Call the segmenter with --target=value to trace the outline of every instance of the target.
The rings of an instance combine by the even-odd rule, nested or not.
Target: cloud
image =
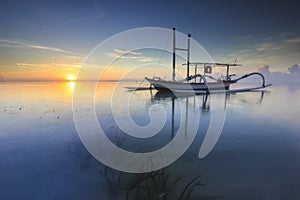
[[[287,39],[286,41],[290,43],[294,43],[295,44],[300,43],[300,37],[296,37],[296,38]]]
[[[110,57],[118,59],[124,59],[127,57],[123,56],[121,56],[123,55],[115,52],[110,52],[112,53],[106,53],[107,56]]]
[[[28,48],[35,49],[46,50],[54,52],[64,53],[65,54],[78,55],[80,54],[76,53],[59,48],[49,46],[45,46],[33,44],[31,43],[18,41],[16,40],[12,40],[0,39],[0,45],[1,47],[12,48]]]
[[[1,82],[5,81],[5,77],[1,72],[0,74],[0,82]]]
[[[295,75],[300,75],[300,66],[297,64],[295,64],[289,67],[288,68],[288,72],[289,70],[290,74],[294,75],[297,74]]]
[[[59,48],[52,47],[42,46],[36,45],[32,45],[28,47],[38,49],[48,50],[56,52],[59,52],[69,54],[73,54],[72,52],[64,50]]]
[[[258,67],[256,71],[260,72],[264,74],[270,74],[270,69],[269,65],[263,65],[259,67]]]
[[[141,55],[141,53],[136,51],[128,51],[121,49],[114,49],[114,51],[122,54],[128,54],[137,55]]]
[[[107,56],[118,59],[134,60],[142,62],[151,62],[153,59],[149,57],[143,56],[139,56],[143,54],[142,53],[137,51],[128,51],[121,49],[114,49],[114,52],[106,53]]]
[[[300,66],[297,64],[292,65],[288,67],[287,68],[288,72],[284,73],[286,72],[278,72],[280,71],[272,72],[270,70],[270,66],[268,65],[262,64],[264,65],[259,66],[256,71],[257,71],[264,74],[264,75],[273,74],[277,74],[292,75],[296,75],[300,77]]]
[[[261,73],[265,76],[267,83],[272,83],[272,85],[277,86],[286,86],[292,90],[300,89],[300,67],[297,63],[286,68],[287,70],[287,72],[274,71],[271,71],[271,67],[268,65],[263,65],[257,68],[257,71]]]
[[[56,66],[63,67],[74,67],[78,68],[82,67],[81,63],[75,64],[61,63],[53,63],[51,64]]]
[[[28,67],[51,67],[51,65],[49,64],[41,64],[27,63],[16,63],[17,66]]]
[[[28,67],[42,67],[40,68],[47,67],[73,67],[80,68],[81,66],[81,64],[79,63],[74,64],[62,63],[52,63],[48,64],[40,63],[39,64],[33,63],[16,63],[17,66]]]
[[[152,58],[148,57],[143,57],[139,59],[141,62],[151,62],[152,60]]]
[[[232,62],[237,56],[238,61],[249,67],[256,67],[260,64],[267,63],[274,69],[281,71],[287,70],[281,67],[286,66],[296,63],[300,63],[300,59],[299,55],[300,49],[300,37],[296,35],[289,33],[285,34],[274,35],[262,38],[260,37],[241,38],[237,39],[239,43],[239,45],[235,47],[237,49],[231,49],[226,52],[219,58],[223,61],[228,62]]]

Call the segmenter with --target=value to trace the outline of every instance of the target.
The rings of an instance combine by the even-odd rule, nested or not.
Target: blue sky
[[[191,33],[193,38],[206,48],[212,57],[218,61],[233,61],[237,55],[239,61],[244,63],[253,68],[261,64],[266,64],[271,66],[273,70],[285,71],[288,66],[300,63],[298,56],[300,49],[300,38],[299,1],[235,1],[231,0],[223,1],[156,1],[123,1],[119,0],[103,1],[92,0],[88,1],[47,1],[39,0],[19,1],[10,0],[1,2],[0,13],[0,43],[1,73],[5,75],[10,69],[19,69],[17,63],[28,63],[26,70],[30,70],[30,63],[33,67],[38,65],[45,66],[55,63],[75,65],[79,65],[86,54],[101,41],[119,32],[134,28],[150,26],[169,28],[176,27],[181,33]],[[50,56],[52,61],[47,60]]]

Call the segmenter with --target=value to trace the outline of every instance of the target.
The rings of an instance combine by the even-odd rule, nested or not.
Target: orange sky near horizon
[[[85,81],[106,80],[142,80],[145,76],[148,77],[159,76],[163,78],[170,79],[172,70],[171,65],[164,65],[152,63],[146,64],[131,67],[127,66],[118,65],[118,67],[114,66],[110,66],[105,69],[99,69],[94,67],[88,70],[89,72],[84,76],[77,77],[79,73],[81,68],[72,66],[68,67],[66,66],[62,67],[52,66],[50,65],[46,67],[41,68],[37,70],[28,66],[11,69],[2,70],[0,73],[0,81],[75,81],[80,78]],[[186,67],[182,66],[179,63],[177,66],[177,73],[176,77],[179,79],[185,77],[186,73]],[[235,67],[230,69],[232,73],[244,73],[245,68]],[[217,73],[225,73],[224,68],[213,68],[213,74]],[[192,65],[190,68],[190,75],[194,74],[194,68]],[[203,69],[199,67],[197,73],[202,73]],[[95,74],[99,74],[99,76],[95,76]],[[88,73],[91,75],[89,77]]]
[[[75,68],[71,67],[61,69],[54,67],[50,68],[47,68],[39,70],[32,70],[28,69],[24,70],[20,69],[14,70],[8,70],[4,71],[4,70],[1,72],[2,76],[5,81],[56,81],[68,81],[70,75],[76,76],[79,70],[79,68]]]
[[[3,47],[1,50],[3,59],[0,62],[0,81],[70,81],[70,76],[74,76],[73,80],[78,80],[77,76],[85,63],[86,56],[77,54],[70,52],[66,52],[63,50],[43,47],[38,49],[30,47],[26,48],[26,52],[23,48],[9,47]],[[113,49],[112,52],[107,52],[103,59],[109,59],[114,61],[110,66],[98,66],[99,62],[96,64],[91,64],[91,69],[85,66],[84,68],[88,69],[92,78],[86,77],[82,80],[88,81],[103,80],[119,80],[120,78],[132,80],[143,80],[145,76],[149,77],[158,76],[170,80],[172,71],[172,58],[170,52],[166,52],[159,50],[153,50],[146,49],[133,52],[134,51],[127,52],[121,49]],[[242,67],[232,67],[230,72],[239,75],[255,71],[262,65],[265,64],[255,59],[250,60],[246,58],[244,64],[242,59],[240,59],[243,65]],[[186,67],[182,66],[186,61],[178,56],[175,61],[177,65],[176,70],[178,74],[176,78],[179,79],[186,76]],[[224,74],[224,68],[213,68],[213,73],[220,73]],[[190,69],[190,74],[194,74],[194,68],[192,65]],[[283,68],[282,72],[287,72],[288,65]],[[278,70],[272,67],[269,71],[276,71]],[[198,69],[198,73],[202,73],[204,69]],[[95,74],[99,74],[99,76],[95,78]],[[103,72],[102,76],[99,72]],[[274,55],[272,58],[274,61]]]

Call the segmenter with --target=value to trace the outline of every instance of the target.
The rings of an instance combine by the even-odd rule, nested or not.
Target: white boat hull
[[[158,80],[145,77],[146,80],[156,89],[160,91],[167,90],[172,91],[181,90],[185,91],[190,90],[200,91],[217,90],[228,90],[230,85],[235,82],[229,81],[222,81],[210,82],[206,84],[204,83],[195,83],[191,82],[189,83],[185,83],[173,81]]]

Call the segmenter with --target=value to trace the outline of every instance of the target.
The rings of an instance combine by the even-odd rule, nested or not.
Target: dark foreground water
[[[96,112],[100,125],[109,139],[117,146],[132,152],[150,152],[162,148],[174,138],[181,126],[187,140],[193,131],[186,127],[187,121],[199,125],[196,136],[188,150],[176,161],[163,169],[147,173],[125,173],[110,168],[97,161],[86,149],[79,138],[73,119],[73,112],[83,111],[72,109],[72,93],[76,83],[0,83],[0,199],[133,199],[289,199],[300,199],[300,113],[299,109],[300,89],[284,87],[273,87],[263,92],[252,92],[223,95],[181,95],[177,97],[168,94],[146,91],[129,92],[123,87],[139,85],[135,83],[120,83],[115,89],[115,83],[101,83],[95,95],[95,111],[87,109],[84,112]],[[164,122],[157,135],[149,138],[134,138],[118,127],[116,116],[120,119],[127,116],[127,107],[134,123],[145,127],[151,120],[147,110],[152,110],[155,117],[161,117]],[[204,157],[199,158],[199,151],[205,140],[209,140],[211,148]],[[221,131],[208,135],[210,125],[216,127],[221,125]],[[200,121],[190,117],[189,113],[197,113]],[[115,108],[113,113],[111,107],[111,98],[112,94]],[[130,100],[122,99],[129,94]],[[138,164],[132,162],[132,167]]]

